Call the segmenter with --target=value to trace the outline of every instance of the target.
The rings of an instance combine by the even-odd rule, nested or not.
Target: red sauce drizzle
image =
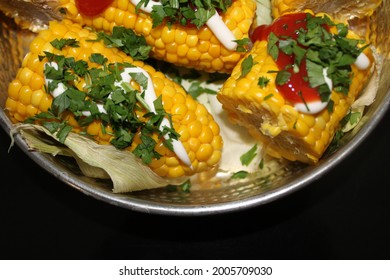
[[[293,103],[297,103],[319,101],[321,100],[318,90],[311,88],[308,81],[303,78],[307,76],[306,63],[304,58],[299,67],[299,73],[294,73],[292,68],[290,67],[286,70],[290,72],[291,76],[287,83],[283,85],[277,85],[278,90],[283,94],[284,98]],[[270,33],[273,32],[278,37],[287,36],[293,39],[297,38],[299,33],[299,29],[307,30],[306,13],[297,13],[295,14],[289,14],[281,16],[270,25],[263,25],[256,28],[251,36],[251,40],[254,42],[258,40],[267,40]],[[276,63],[278,66],[279,70],[285,69],[286,66],[294,64],[294,57],[286,54],[280,51]]]
[[[88,16],[92,17],[97,15],[103,12],[113,1],[114,0],[76,0],[76,5],[80,13],[86,16]]]

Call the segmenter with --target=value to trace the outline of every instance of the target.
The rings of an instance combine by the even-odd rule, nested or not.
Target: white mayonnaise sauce
[[[122,81],[116,81],[114,85],[123,88],[122,83],[129,83],[132,79],[129,73],[141,73],[147,77],[148,82],[145,91],[144,99],[149,108],[151,112],[156,113],[154,102],[157,98],[154,88],[152,80],[150,76],[146,71],[141,68],[137,67],[133,67],[131,68],[125,68],[121,75]],[[191,161],[181,141],[180,140],[172,139],[173,150],[180,160],[188,166],[192,167]],[[58,83],[57,87],[50,93],[54,98],[60,95],[66,91],[67,87],[62,83]],[[169,121],[164,117],[160,126],[160,130],[164,127],[172,128]],[[101,113],[106,113],[106,111],[103,104],[97,103],[97,107]],[[58,70],[58,64],[54,62],[45,63]],[[45,77],[46,86],[54,80]],[[81,113],[85,116],[90,116],[90,111],[84,111]],[[169,139],[169,135],[164,135],[165,139]]]
[[[369,58],[363,53],[361,53],[357,58],[354,64],[355,64],[356,67],[361,70],[366,70],[371,64],[371,62]]]
[[[156,113],[155,107],[153,102],[157,99],[152,80],[150,76],[146,71],[141,68],[137,67],[133,67],[131,68],[125,68],[121,74],[122,82],[129,83],[132,79],[129,73],[141,73],[146,76],[148,81],[146,90],[144,88],[145,93],[144,98],[145,102],[153,113]],[[180,160],[188,166],[192,167],[191,161],[181,141],[179,140],[172,139],[173,150]],[[169,121],[165,117],[161,124],[160,129],[164,127],[172,128]],[[165,135],[165,139],[169,139],[169,135]],[[116,82],[119,86],[120,82]]]
[[[233,51],[237,49],[237,43],[235,42],[236,38],[230,29],[226,25],[223,21],[221,16],[216,12],[206,23],[206,24],[221,43],[226,49]],[[140,10],[141,10],[147,13],[151,13],[154,5],[161,5],[161,3],[156,1],[150,0],[147,5],[141,5]],[[139,4],[140,0],[130,0],[131,3],[136,6]]]
[[[233,51],[237,49],[237,44],[238,43],[234,42],[236,39],[232,32],[226,25],[223,21],[221,16],[216,12],[206,23],[206,24],[221,43],[224,46],[229,50]]]
[[[294,108],[298,111],[307,114],[315,114],[320,112],[327,107],[328,103],[329,102],[316,101],[312,101],[314,102],[300,103],[295,103]]]

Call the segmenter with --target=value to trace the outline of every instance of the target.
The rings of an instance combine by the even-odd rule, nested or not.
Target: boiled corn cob
[[[312,164],[317,162],[332,140],[341,120],[345,117],[349,110],[351,105],[365,84],[370,74],[370,67],[364,70],[360,70],[352,63],[351,81],[348,92],[344,94],[331,90],[330,101],[333,105],[332,109],[326,108],[312,113],[297,109],[293,102],[282,93],[277,86],[278,74],[282,72],[271,53],[270,49],[275,51],[268,40],[261,39],[255,42],[253,48],[246,56],[234,69],[230,78],[226,81],[217,97],[233,122],[248,128],[249,132],[261,142],[262,142],[267,153],[275,157]],[[370,49],[366,48],[363,52],[372,60]],[[349,31],[348,38],[357,38],[353,33]],[[280,29],[285,29],[287,25],[280,25]],[[334,26],[330,32],[335,32]],[[292,21],[288,23],[290,29]]]
[[[169,27],[164,24],[153,27],[153,20],[149,14],[140,10],[136,12],[135,6],[128,0],[116,0],[102,13],[92,17],[85,16],[80,13],[74,0],[60,0],[60,8],[66,11],[65,17],[81,24],[95,28],[96,30],[110,32],[114,26],[123,26],[130,29],[133,29],[136,33],[144,36],[147,42],[152,48],[151,54],[154,58],[172,63],[176,65],[193,68],[210,72],[221,72],[230,73],[233,68],[242,57],[244,53],[228,49],[220,42],[207,25],[200,28],[180,25],[176,23]],[[223,21],[232,32],[237,40],[248,38],[250,29],[254,19],[256,8],[256,2],[253,0],[235,0],[225,13],[221,15]]]
[[[153,86],[157,96],[162,96],[162,103],[166,112],[172,116],[173,127],[180,136],[180,140],[186,151],[190,161],[189,165],[180,160],[176,153],[164,145],[161,137],[155,133],[151,136],[157,143],[154,150],[162,156],[159,158],[155,157],[148,164],[153,171],[160,176],[174,178],[189,175],[209,169],[217,164],[221,156],[222,140],[219,134],[219,127],[205,107],[186,94],[182,87],[168,79],[160,72],[156,71],[151,67],[139,61],[135,61],[116,48],[108,48],[100,41],[96,41],[97,35],[87,29],[82,28],[79,24],[65,20],[61,22],[51,21],[49,28],[39,33],[30,46],[30,51],[25,58],[15,79],[10,83],[5,107],[13,123],[21,122],[40,113],[52,110],[53,96],[45,90],[45,77],[44,73],[48,58],[41,59],[43,55],[49,53],[71,57],[77,61],[81,60],[86,62],[91,67],[100,65],[89,60],[92,55],[97,53],[106,58],[109,63],[129,63],[146,71],[151,78]],[[109,144],[113,138],[113,125],[109,124],[104,127],[102,120],[95,120],[85,127],[81,126],[74,114],[65,111],[64,117],[76,133],[85,133],[93,138],[98,144]],[[54,47],[52,43],[55,39],[59,40],[64,39],[75,40],[80,46],[67,45],[60,50]],[[127,149],[133,152],[142,141],[142,132],[137,131],[133,141]],[[83,77],[75,82],[75,86],[80,90],[85,90],[87,83]],[[144,118],[145,111],[140,105],[136,109],[139,120]],[[132,80],[130,85],[135,89],[141,86]]]

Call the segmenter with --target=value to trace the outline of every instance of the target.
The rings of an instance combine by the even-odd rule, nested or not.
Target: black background
[[[273,203],[240,212],[200,217],[176,217],[139,213],[113,206],[89,197],[59,181],[36,164],[16,146],[8,152],[10,141],[8,135],[0,128],[0,170],[2,179],[0,189],[0,259],[7,259],[390,259],[390,170],[389,166],[390,152],[390,113],[388,113],[370,136],[352,154],[325,176],[299,191]]]

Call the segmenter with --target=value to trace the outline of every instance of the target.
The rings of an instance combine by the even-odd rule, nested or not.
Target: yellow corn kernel
[[[272,58],[267,52],[267,41],[257,41],[247,56],[251,55],[254,61],[249,73],[241,78],[242,66],[242,59],[233,70],[231,76],[224,84],[217,96],[233,123],[246,127],[252,135],[262,143],[267,153],[278,158],[282,157],[292,161],[299,161],[311,164],[316,163],[330,143],[338,127],[341,120],[347,113],[356,97],[362,89],[370,74],[371,69],[359,70],[352,64],[353,77],[348,96],[333,91],[330,98],[334,103],[334,108],[331,113],[326,109],[314,115],[310,115],[298,112],[283,96],[278,90],[275,83],[276,71],[278,67]],[[269,78],[269,82],[266,87],[260,87],[257,80],[263,76]],[[367,56],[372,57],[369,49],[365,49]],[[355,37],[353,33],[348,36]]]
[[[152,48],[151,54],[154,58],[170,62],[180,66],[188,67],[209,72],[221,72],[230,73],[235,65],[242,58],[243,53],[229,50],[224,47],[206,25],[199,29],[195,27],[185,27],[178,24],[174,24],[169,27],[165,25],[161,25],[152,29],[153,22],[151,16],[147,13],[140,11],[137,13],[134,5],[130,1],[116,0],[102,13],[92,18],[84,16],[75,11],[76,7],[75,0],[61,0],[60,6],[69,10],[65,17],[81,24],[90,26],[100,31],[111,32],[114,26],[122,25],[127,28],[132,29],[138,34],[143,35],[148,43]],[[249,37],[249,33],[254,19],[257,5],[255,0],[235,0],[225,13],[221,15],[222,19],[237,39],[241,39]],[[166,50],[166,46],[172,43],[176,43],[177,49],[175,53]],[[203,54],[210,54],[210,56]]]
[[[17,100],[20,90],[22,86],[22,83],[18,80],[14,80],[9,84],[8,89],[8,94],[9,98],[14,99],[12,100]]]
[[[26,55],[25,59],[14,80],[8,86],[8,96],[4,106],[12,122],[20,122],[41,112],[46,112],[50,109],[53,98],[50,94],[45,92],[44,66],[46,59],[39,61],[38,56],[43,55],[43,51],[48,49],[51,41],[65,37],[74,39],[78,41],[79,47],[75,48],[68,46],[64,47],[61,51],[52,49],[58,54],[63,56],[86,61],[90,67],[98,67],[98,65],[89,61],[90,54],[98,52],[105,56],[109,63],[130,63],[145,70],[150,75],[157,96],[162,96],[164,109],[171,116],[174,129],[180,133],[180,140],[186,150],[191,161],[191,166],[188,166],[179,159],[175,153],[167,148],[157,134],[152,136],[157,143],[156,150],[162,157],[151,162],[150,167],[155,173],[161,176],[175,177],[188,176],[214,167],[220,159],[223,142],[219,132],[219,127],[204,106],[200,104],[184,91],[182,87],[166,77],[163,73],[157,72],[154,68],[139,61],[135,61],[117,49],[105,47],[102,42],[90,42],[96,39],[96,34],[78,24],[65,19],[63,22],[51,22],[49,28],[43,32],[38,34],[31,44],[30,53]],[[84,132],[91,136],[100,144],[109,144],[112,138],[113,130],[109,125],[103,129],[101,121],[95,121],[86,127],[80,127],[76,119],[71,112],[66,112],[64,118],[76,133]],[[141,140],[138,132],[133,143],[128,149],[132,152]],[[75,80],[75,85],[79,90],[83,90],[85,83],[84,79]],[[132,80],[132,87],[136,89],[140,86]],[[136,112],[140,118],[147,112]]]
[[[188,142],[190,149],[194,152],[198,151],[200,147],[201,143],[199,139],[195,137],[191,137]]]
[[[203,162],[205,161],[212,156],[213,150],[213,148],[211,144],[201,144],[197,152],[196,151],[196,156],[199,161]]]

